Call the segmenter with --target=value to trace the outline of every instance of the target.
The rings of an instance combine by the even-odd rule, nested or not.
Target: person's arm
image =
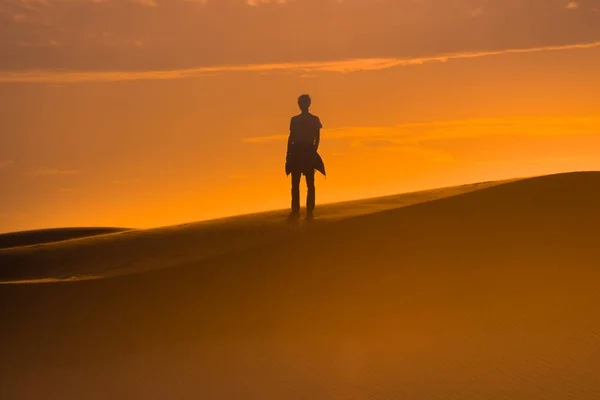
[[[291,120],[290,123],[290,130],[288,138],[287,148],[286,155],[286,159],[288,158],[291,153],[293,149],[294,142],[293,141],[292,134],[292,130],[293,120]]]
[[[314,147],[315,151],[317,151],[319,147],[320,141],[320,131],[322,127],[322,125],[320,121],[321,120],[317,118],[316,123],[317,121],[316,128],[316,132],[314,140]]]
[[[288,138],[287,149],[286,154],[288,157],[291,153],[293,147],[294,141],[293,143],[291,132]]]

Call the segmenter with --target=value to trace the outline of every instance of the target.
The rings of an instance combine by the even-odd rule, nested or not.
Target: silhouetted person
[[[311,99],[309,95],[303,94],[298,99],[298,105],[302,113],[291,118],[290,131],[287,148],[286,163],[286,174],[292,174],[292,186],[291,193],[292,197],[290,218],[295,218],[299,217],[300,205],[300,186],[301,176],[304,174],[307,186],[306,213],[307,218],[312,218],[315,205],[315,190],[314,181],[316,168],[325,176],[325,170],[323,162],[317,152],[320,142],[320,131],[322,125],[318,117],[310,113]]]

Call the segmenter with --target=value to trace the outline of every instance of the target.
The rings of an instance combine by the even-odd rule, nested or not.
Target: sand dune
[[[32,248],[8,249],[0,252],[3,280],[24,280],[73,276],[78,266],[87,274],[105,274],[112,278],[45,284],[0,285],[0,399],[124,398],[169,399],[593,399],[600,398],[600,321],[594,317],[600,303],[600,249],[597,232],[600,221],[600,172],[557,175],[393,197],[321,208],[322,220],[296,227],[283,224],[279,212],[190,225],[101,236]],[[110,263],[127,257],[140,262],[126,274],[114,273]],[[170,262],[168,267],[146,266],[155,257]]]
[[[49,229],[33,230],[10,233],[0,234],[0,249],[11,248],[25,246],[31,246],[80,238],[126,231],[129,229],[123,228],[91,227],[81,227],[79,228],[61,228]]]
[[[22,237],[21,242],[30,241],[53,238],[52,243],[0,250],[0,283],[29,283],[91,279],[134,273],[192,263],[277,240],[299,233],[304,221],[291,225],[286,222],[287,211],[282,210],[271,212],[239,216],[203,222],[143,230],[129,230],[118,228],[104,228],[104,235],[94,235],[87,228],[73,228],[69,230],[48,230],[10,234],[6,237]],[[315,227],[349,218],[453,196],[509,182],[498,181],[437,189],[364,200],[325,205],[319,208],[319,219],[310,223]],[[76,240],[62,241],[56,240],[62,235],[65,239],[68,233],[75,237],[74,232],[79,232],[81,237]]]

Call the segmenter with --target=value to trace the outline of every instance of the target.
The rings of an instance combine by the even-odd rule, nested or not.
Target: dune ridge
[[[57,242],[100,235],[126,231],[131,230],[127,228],[99,227],[75,227],[71,228],[62,228],[44,229],[13,232],[0,234],[0,250],[10,248],[28,246],[42,245],[48,243]]]

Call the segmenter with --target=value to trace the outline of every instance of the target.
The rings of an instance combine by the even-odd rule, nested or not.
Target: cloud
[[[133,3],[144,6],[151,7],[157,7],[158,5],[155,0],[128,0],[132,3]],[[80,0],[78,1],[85,2],[89,2],[94,4],[98,4],[107,3],[112,0]],[[76,1],[74,0],[66,0],[69,1]],[[190,1],[195,1],[193,0],[187,0]],[[57,1],[55,0],[50,0],[53,1]],[[206,0],[204,0],[205,3]]]
[[[588,117],[539,117],[474,119],[409,123],[392,126],[384,126],[344,127],[322,130],[322,137],[337,140],[349,140],[356,145],[388,147],[407,146],[415,146],[427,141],[495,136],[500,135],[527,136],[550,136],[574,134],[600,135],[600,116],[590,116]],[[264,144],[287,141],[287,135],[269,135],[267,136],[245,138],[242,142],[257,144]]]
[[[579,3],[578,3],[574,1],[571,1],[566,4],[565,8],[573,10],[579,8]]]
[[[105,72],[97,79],[162,79],[162,75],[152,75],[150,71],[171,71],[194,74],[198,67],[251,65],[301,61],[374,59],[393,60],[485,50],[499,51],[507,49],[600,41],[600,25],[592,10],[597,0],[589,1],[573,0],[588,12],[568,12],[565,8],[570,1],[526,0],[457,2],[445,0],[351,0],[339,5],[333,0],[288,0],[283,5],[281,0],[252,0],[249,5],[247,0],[95,0],[0,0],[0,69],[6,73],[22,71]],[[47,43],[53,39],[61,46],[49,47],[23,47],[19,43]],[[129,52],[137,39],[144,44],[143,51]],[[129,71],[127,77],[116,76],[119,71]],[[111,33],[108,38],[101,36],[106,32]]]
[[[152,7],[156,7],[159,5],[153,0],[131,0],[132,2],[143,6]]]
[[[268,4],[284,4],[288,2],[288,0],[247,0],[246,3],[247,4],[251,6],[258,6]]]
[[[340,143],[350,147],[374,151],[393,152],[395,157],[404,159],[409,158],[424,160],[434,163],[448,163],[456,161],[456,156],[447,150],[452,143],[458,143],[460,149],[460,140],[470,140],[514,137],[520,140],[537,137],[541,140],[547,140],[551,137],[562,138],[580,137],[583,135],[600,136],[600,115],[584,117],[544,117],[490,118],[409,123],[392,126],[366,126],[344,127],[322,130],[321,137],[336,148],[340,148]],[[284,145],[288,135],[270,135],[266,136],[246,138],[242,141],[252,145],[264,144]]]
[[[293,71],[301,74],[312,73],[349,73],[353,72],[382,70],[392,68],[419,65],[437,62],[447,62],[452,60],[469,59],[512,54],[588,49],[600,47],[600,41],[595,42],[564,45],[498,50],[494,51],[468,52],[415,58],[376,58],[356,59],[337,61],[289,63],[257,64],[220,66],[167,70],[133,71],[59,71],[51,70],[29,71],[6,71],[0,72],[0,83],[28,82],[33,83],[64,83],[97,82],[140,80],[158,80],[181,79],[197,77],[215,73]]]
[[[23,173],[24,175],[33,176],[57,176],[72,175],[76,175],[81,173],[81,171],[73,169],[49,168],[32,168]]]
[[[473,9],[469,12],[469,16],[472,18],[475,18],[480,16],[483,15],[484,11],[483,7],[480,7]]]
[[[3,169],[8,167],[14,164],[15,162],[11,160],[0,160],[0,169]]]
[[[17,3],[24,7],[26,9],[35,9],[40,6],[49,6],[49,3],[53,0],[18,0]]]
[[[43,48],[52,47],[56,47],[60,45],[56,40],[51,39],[51,40],[39,42],[19,42],[19,46],[24,47],[34,47]]]

